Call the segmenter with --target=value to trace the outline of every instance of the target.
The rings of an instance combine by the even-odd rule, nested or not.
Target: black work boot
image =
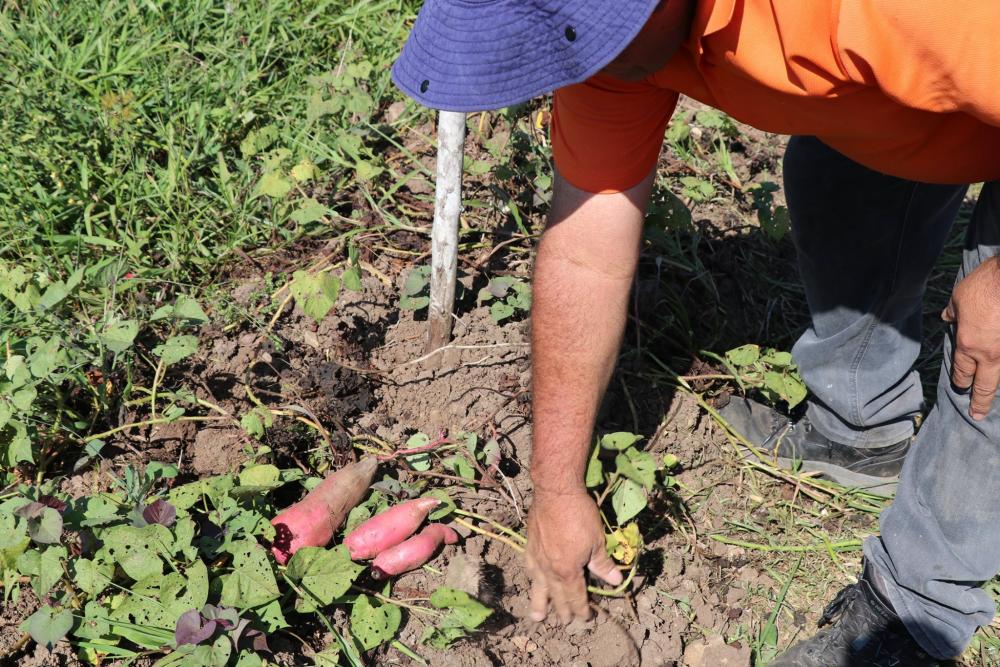
[[[874,448],[855,447],[832,441],[817,431],[805,415],[794,423],[770,407],[742,398],[734,397],[719,412],[729,425],[755,446],[763,456],[769,457],[780,467],[808,472],[819,472],[826,478],[848,487],[854,487],[884,495],[894,495],[900,470],[911,443],[912,436],[892,445]]]
[[[820,627],[830,625],[809,639],[799,642],[769,664],[769,667],[935,667],[941,664],[922,650],[907,630],[888,602],[876,591],[870,566],[865,565],[861,579],[856,583],[843,589],[826,609],[819,623]]]

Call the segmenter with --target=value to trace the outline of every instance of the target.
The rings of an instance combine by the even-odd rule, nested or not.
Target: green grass
[[[0,11],[0,282],[0,340],[8,359],[0,400],[0,467],[28,461],[44,466],[68,442],[81,446],[109,424],[101,423],[119,398],[128,400],[139,362],[161,371],[155,344],[185,332],[177,317],[152,325],[152,313],[181,295],[199,295],[216,287],[221,269],[247,251],[279,249],[307,235],[335,236],[359,227],[347,199],[356,192],[383,191],[395,173],[386,170],[378,148],[395,130],[379,123],[384,108],[400,97],[387,76],[416,8],[411,0],[330,1],[180,2],[92,0],[81,2],[6,3]],[[108,396],[87,379],[96,371],[115,379],[115,396]],[[408,107],[400,123],[427,114]]]
[[[8,3],[0,18],[0,155],[0,258],[55,273],[112,258],[145,278],[190,283],[212,272],[237,247],[250,248],[291,239],[298,231],[281,207],[254,191],[260,165],[244,159],[239,144],[252,130],[277,121],[290,149],[325,165],[330,156],[308,153],[316,144],[350,130],[349,117],[338,123],[305,123],[305,111],[311,89],[307,78],[365,59],[374,66],[370,77],[358,84],[376,103],[393,94],[386,71],[404,37],[411,4],[395,0],[287,2],[95,1]],[[356,114],[367,122],[375,108]]]

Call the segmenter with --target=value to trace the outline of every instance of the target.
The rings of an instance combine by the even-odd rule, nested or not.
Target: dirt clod
[[[243,447],[245,436],[242,432],[232,429],[221,429],[211,428],[199,431],[196,436],[193,448],[192,468],[200,475],[211,475],[229,473],[235,471],[241,463],[248,460]]]
[[[721,636],[716,635],[706,641],[700,640],[688,645],[684,653],[684,667],[746,667],[750,665],[751,653],[748,647],[736,647],[726,644]]]

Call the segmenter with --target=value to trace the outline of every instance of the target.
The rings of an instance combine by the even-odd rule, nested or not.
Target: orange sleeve
[[[597,193],[621,192],[638,184],[656,164],[666,128],[677,102],[678,93],[643,82],[626,82],[599,75],[581,83],[559,89],[554,94],[551,134],[553,156],[557,170],[572,185],[582,190]]]

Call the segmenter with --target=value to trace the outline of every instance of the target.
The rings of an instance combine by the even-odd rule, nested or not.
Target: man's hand
[[[550,600],[560,621],[566,625],[575,618],[588,621],[590,616],[584,568],[614,587],[622,583],[622,575],[606,552],[604,531],[595,501],[583,490],[575,493],[563,494],[551,494],[536,490],[528,518],[528,538],[526,559],[532,583],[531,600],[531,619],[539,622],[546,617]]]
[[[986,417],[1000,381],[1000,260],[992,258],[982,263],[955,286],[950,302],[941,316],[946,321],[955,324],[956,329],[952,365],[952,383],[959,389],[971,389],[970,415],[978,421]]]

